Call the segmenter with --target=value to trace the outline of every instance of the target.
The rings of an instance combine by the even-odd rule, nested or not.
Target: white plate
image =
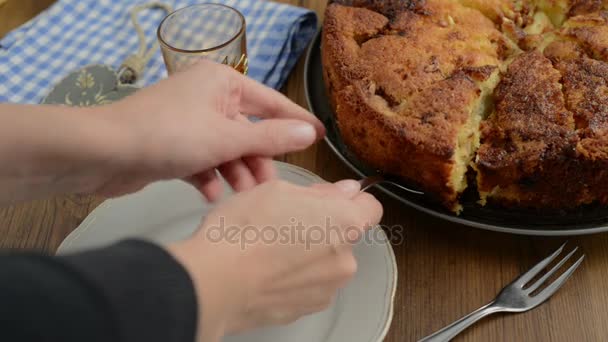
[[[224,338],[228,342],[271,342],[275,341],[306,342],[316,341],[375,342],[383,340],[391,323],[393,310],[393,301],[396,288],[397,270],[393,251],[381,229],[369,232],[375,236],[356,246],[355,253],[358,263],[358,271],[352,282],[340,292],[334,304],[326,311],[306,317],[288,326],[263,329],[251,333]],[[105,202],[92,212],[60,245],[58,253],[63,254],[107,245],[122,239],[135,237],[158,243],[165,243],[186,238],[194,232],[202,218],[210,207],[196,190],[185,183],[178,181],[154,183],[138,193]],[[315,175],[303,169],[285,163],[277,163],[280,177],[295,184],[306,185],[323,181]]]

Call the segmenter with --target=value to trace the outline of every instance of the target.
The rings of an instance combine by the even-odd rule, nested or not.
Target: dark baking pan
[[[426,213],[452,222],[478,228],[515,234],[557,236],[590,234],[608,231],[608,208],[597,205],[585,206],[575,210],[553,211],[521,209],[506,208],[490,205],[483,207],[477,204],[477,199],[473,191],[464,194],[462,201],[464,210],[460,216],[451,213],[427,197],[409,193],[391,185],[377,186],[382,191],[409,206]],[[348,149],[341,140],[333,111],[329,103],[323,79],[323,69],[320,48],[322,35],[318,34],[309,49],[306,62],[305,77],[305,89],[308,103],[311,110],[325,125],[327,129],[326,142],[335,153],[338,158],[361,177],[373,175],[377,172],[367,166],[356,158]]]

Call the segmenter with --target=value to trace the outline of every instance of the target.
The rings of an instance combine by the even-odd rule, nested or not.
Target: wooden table
[[[494,233],[460,226],[436,219],[408,208],[384,196],[379,196],[385,205],[384,225],[405,227],[406,241],[394,247],[399,267],[399,279],[393,323],[386,341],[392,342],[415,341],[491,300],[500,288],[562,243],[565,238],[526,237]],[[588,257],[570,281],[547,303],[530,312],[517,315],[502,315],[487,319],[458,337],[457,341],[599,341],[608,339],[608,234],[569,238],[571,245],[579,245]],[[0,249],[36,249],[53,252],[64,239],[102,199],[83,196],[68,196],[6,208],[0,212]],[[331,182],[353,176],[324,144],[320,143],[304,152],[284,156],[282,160],[310,169]],[[0,36],[16,25],[27,20],[53,0],[10,0],[0,10]],[[301,105],[305,105],[303,86],[303,64],[301,61],[285,88],[286,93]],[[283,2],[313,8],[322,17],[326,0],[283,0]]]

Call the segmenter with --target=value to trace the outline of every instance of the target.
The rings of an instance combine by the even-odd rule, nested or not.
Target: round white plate
[[[368,238],[354,248],[358,264],[358,271],[352,282],[340,292],[334,304],[326,311],[306,317],[288,326],[268,328],[237,336],[226,337],[223,341],[232,342],[272,342],[276,341],[305,342],[341,341],[348,342],[373,342],[382,341],[386,335],[392,319],[394,294],[396,289],[397,271],[394,254],[386,236],[380,229],[369,232]],[[195,231],[204,215],[211,207],[194,188],[180,181],[170,181],[153,184],[141,191],[131,195],[106,201],[91,213],[60,245],[58,253],[63,254],[104,246],[125,238],[141,238],[158,243],[166,243],[186,238]],[[277,166],[281,178],[299,185],[308,185],[324,181],[319,177],[303,169],[287,164],[277,162]],[[228,186],[225,193],[229,194]]]

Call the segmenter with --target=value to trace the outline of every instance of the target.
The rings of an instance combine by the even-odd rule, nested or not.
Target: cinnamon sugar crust
[[[322,51],[325,81],[343,140],[363,161],[386,172],[396,174],[417,185],[454,212],[460,211],[459,196],[467,187],[467,172],[477,171],[477,185],[483,204],[488,198],[499,204],[557,208],[572,207],[597,201],[607,204],[608,171],[600,171],[608,165],[608,18],[605,1],[585,0],[546,0],[532,1],[490,0],[420,0],[414,1],[336,0],[328,6],[323,32]]]

